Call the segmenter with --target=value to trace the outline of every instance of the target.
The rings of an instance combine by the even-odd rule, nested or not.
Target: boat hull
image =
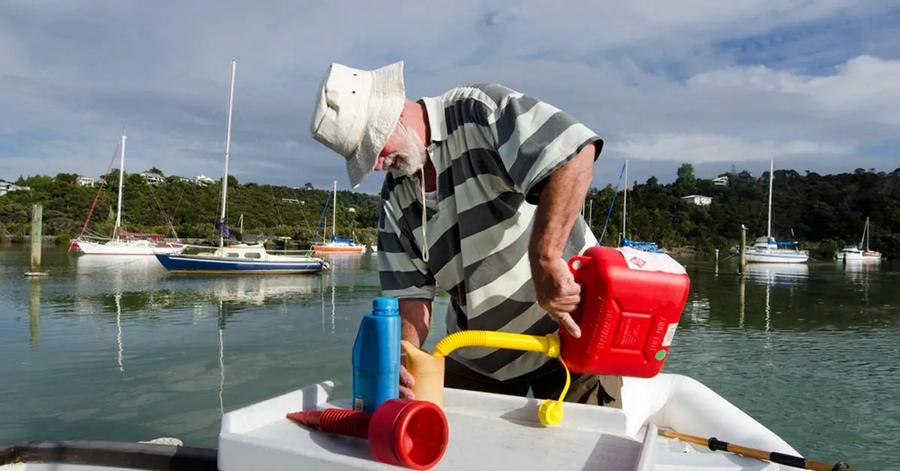
[[[366,246],[339,246],[317,245],[313,245],[312,248],[314,253],[325,254],[362,254],[366,251]]]
[[[809,257],[808,253],[788,250],[784,251],[778,250],[754,251],[752,250],[747,253],[747,261],[751,263],[806,263]]]
[[[71,248],[80,252],[85,255],[124,255],[131,256],[140,255],[151,256],[158,253],[163,254],[175,254],[179,253],[185,248],[181,245],[165,243],[155,244],[148,241],[124,241],[120,242],[110,241],[105,243],[101,243],[84,240],[77,240],[72,242]]]
[[[221,274],[225,273],[244,274],[278,274],[315,273],[321,271],[324,266],[324,262],[319,260],[311,261],[235,260],[207,256],[189,255],[178,255],[156,254],[157,258],[164,268],[173,273],[212,273]]]
[[[838,260],[851,261],[881,261],[881,255],[871,255],[860,253],[839,253],[837,257]]]

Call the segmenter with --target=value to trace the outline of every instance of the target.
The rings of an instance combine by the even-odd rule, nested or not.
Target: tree
[[[150,173],[158,175],[161,177],[165,177],[164,173],[159,169],[154,166],[152,167],[146,171],[146,173]]]
[[[77,175],[68,173],[60,173],[56,175],[55,179],[60,182],[65,183],[74,184],[77,177]]]
[[[685,181],[685,183],[692,183],[695,181],[694,168],[692,164],[688,163],[684,163],[677,169],[677,179]]]
[[[675,184],[676,192],[683,195],[683,194],[695,191],[696,181],[693,165],[689,163],[684,163],[677,169],[677,177]]]

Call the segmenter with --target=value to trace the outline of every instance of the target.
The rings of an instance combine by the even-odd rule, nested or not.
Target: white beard
[[[389,155],[385,159],[385,167],[389,167],[391,172],[399,176],[412,176],[423,168],[428,157],[426,149],[418,140],[416,135],[404,125],[401,123],[399,127],[400,132],[405,142],[403,148]]]

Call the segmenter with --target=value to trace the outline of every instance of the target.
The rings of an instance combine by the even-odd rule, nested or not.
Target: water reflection
[[[145,286],[157,282],[167,275],[155,257],[141,256],[113,256],[101,257],[77,257],[76,262],[76,271],[79,288],[112,288],[119,291],[126,283],[137,285],[141,284]]]
[[[41,286],[42,280],[39,278],[30,278],[29,281],[29,342],[32,347],[38,346],[40,338],[40,322]]]
[[[324,277],[319,275],[286,276],[282,275],[272,276],[256,276],[250,277],[246,276],[234,278],[219,278],[212,280],[212,290],[210,294],[213,299],[246,304],[262,305],[280,299],[291,298],[299,296],[308,296],[323,289]]]
[[[754,263],[752,264],[747,264],[744,271],[744,277],[752,281],[764,283],[768,285],[796,285],[805,283],[808,280],[809,268],[807,264],[787,264],[765,263],[762,264]]]
[[[117,361],[119,372],[124,372],[123,357],[123,348],[122,333],[121,316],[122,312],[121,307],[121,293],[115,293],[116,315],[117,337],[118,356],[117,354]]]
[[[182,306],[191,306],[200,316],[206,306],[222,301],[240,304],[261,306],[275,302],[298,298],[309,298],[324,288],[325,278],[319,275],[285,276],[286,275],[217,277],[207,278],[171,278],[160,275],[157,267],[136,261],[132,264],[102,264],[94,262],[89,266],[78,264],[77,291],[71,300],[65,294],[59,301],[73,301],[77,306],[91,312],[91,304],[115,304],[115,295],[120,295],[121,309],[129,311],[157,310]]]
[[[219,402],[219,410],[220,414],[224,414],[224,392],[225,376],[224,353],[224,339],[225,321],[226,317],[225,312],[225,302],[220,300],[218,304],[218,332],[219,350],[218,354],[219,374],[218,396]]]
[[[330,264],[332,270],[337,272],[344,271],[358,271],[363,267],[366,257],[356,254],[326,254],[322,257]]]
[[[766,263],[764,264],[747,264],[743,274],[740,278],[739,295],[740,302],[739,315],[739,326],[743,327],[745,318],[746,286],[748,282],[765,285],[764,302],[764,332],[769,333],[772,328],[772,292],[774,286],[787,286],[792,290],[798,286],[807,284],[809,269],[807,264],[782,264]],[[766,336],[767,347],[770,346],[770,337]]]

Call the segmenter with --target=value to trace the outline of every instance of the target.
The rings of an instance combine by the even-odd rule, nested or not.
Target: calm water
[[[190,445],[215,447],[221,413],[324,379],[335,379],[340,395],[349,395],[350,351],[359,318],[379,291],[374,256],[336,259],[334,272],[311,276],[246,277],[174,277],[165,273],[152,258],[73,257],[58,248],[45,248],[44,267],[52,276],[38,282],[22,278],[29,257],[23,247],[2,247],[0,257],[0,443],[28,440],[82,439],[135,441],[176,435]],[[688,374],[700,380],[765,424],[810,458],[824,461],[845,460],[862,469],[889,469],[900,457],[900,275],[900,264],[848,266],[824,261],[798,267],[752,267],[744,279],[733,274],[736,268],[723,262],[717,274],[712,262],[688,260],[693,289],[667,365],[667,371]],[[436,322],[429,345],[442,336],[441,322]],[[435,311],[439,319],[448,299],[441,298]]]

